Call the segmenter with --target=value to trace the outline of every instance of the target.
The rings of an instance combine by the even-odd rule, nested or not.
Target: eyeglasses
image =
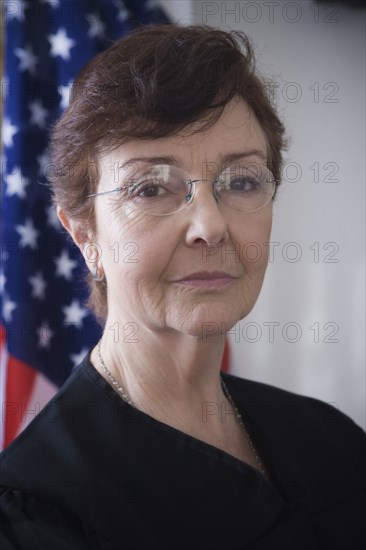
[[[165,216],[178,212],[193,202],[195,194],[195,183],[206,180],[192,180],[187,172],[176,166],[160,164],[148,167],[127,178],[123,181],[124,185],[111,190],[87,195],[86,197],[90,198],[117,192],[117,200],[124,204],[128,204],[137,210],[142,210],[154,216]],[[247,214],[257,211],[269,203],[275,192],[275,180],[273,175],[267,167],[254,164],[246,165],[235,163],[224,170],[212,183],[214,196],[216,201],[234,210]]]

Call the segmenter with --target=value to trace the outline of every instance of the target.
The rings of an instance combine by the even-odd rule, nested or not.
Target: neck
[[[212,412],[219,409],[222,403],[227,402],[220,383],[220,372],[225,340],[220,336],[206,340],[169,330],[162,330],[158,333],[145,329],[138,332],[135,337],[131,337],[132,332],[129,328],[127,337],[117,343],[114,342],[114,335],[112,331],[105,331],[100,344],[101,355],[106,367],[121,386],[128,397],[137,408],[159,419],[169,420],[176,424],[178,419],[189,421],[200,419],[210,410],[208,422],[215,423]],[[92,352],[92,362],[100,373],[108,379],[104,372],[96,348]],[[106,326],[112,326],[107,322]]]

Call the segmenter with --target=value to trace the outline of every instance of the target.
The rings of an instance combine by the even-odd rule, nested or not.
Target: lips
[[[218,271],[211,272],[205,271],[201,271],[203,272],[198,272],[190,274],[177,281],[178,282],[184,280],[209,280],[223,278],[229,278],[234,279],[235,277],[227,273]]]
[[[225,272],[217,271],[210,272],[206,271],[192,273],[182,278],[173,282],[177,283],[193,286],[205,287],[210,288],[222,286],[226,285],[234,281],[237,277]]]

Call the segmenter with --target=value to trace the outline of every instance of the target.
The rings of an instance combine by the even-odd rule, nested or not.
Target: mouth
[[[217,288],[229,285],[238,278],[225,272],[214,271],[216,272],[206,272],[198,272],[190,274],[180,279],[173,281],[175,283],[188,286],[204,288]]]

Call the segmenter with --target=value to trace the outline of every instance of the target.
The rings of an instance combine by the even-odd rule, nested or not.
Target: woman
[[[143,26],[91,61],[75,82],[71,104],[52,132],[51,149],[54,170],[51,181],[60,220],[82,252],[90,271],[90,305],[104,326],[103,336],[52,400],[0,457],[0,548],[41,549],[252,549],[260,550],[360,548],[365,539],[361,519],[364,503],[361,476],[363,432],[351,419],[322,402],[220,372],[226,332],[251,311],[259,295],[267,264],[273,200],[280,177],[285,131],[268,98],[264,84],[254,70],[253,53],[248,39],[241,33],[227,33],[204,26]],[[255,262],[245,254],[248,243],[255,243],[262,253]]]

